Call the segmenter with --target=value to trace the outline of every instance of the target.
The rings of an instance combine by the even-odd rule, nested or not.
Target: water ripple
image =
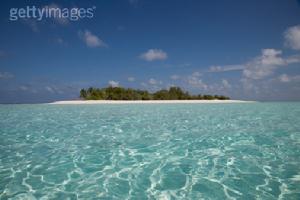
[[[0,199],[168,199],[300,199],[300,103],[256,103],[255,104],[181,105],[67,105],[0,105]]]

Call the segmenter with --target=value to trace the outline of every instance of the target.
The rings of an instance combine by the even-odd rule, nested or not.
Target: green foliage
[[[149,93],[148,91],[144,90],[134,90],[136,89],[118,87],[96,88],[91,87],[87,89],[80,89],[80,98],[87,100],[212,100],[216,99],[223,100],[228,100],[230,97],[215,95],[190,95],[188,92],[184,91],[179,87],[170,87],[169,90],[163,89],[153,93]]]
[[[81,89],[80,92],[80,98],[86,99],[87,97],[87,91],[85,89]]]
[[[170,99],[170,95],[168,91],[169,90],[160,90],[156,92],[153,94],[153,99],[156,100],[166,100]]]

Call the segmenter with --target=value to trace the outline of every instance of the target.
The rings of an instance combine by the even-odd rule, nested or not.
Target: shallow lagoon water
[[[300,199],[300,103],[239,103],[234,104],[201,104],[125,105],[0,105],[0,199],[196,199]]]

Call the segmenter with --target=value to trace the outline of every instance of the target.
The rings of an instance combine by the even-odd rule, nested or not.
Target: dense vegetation
[[[138,90],[127,88],[118,87],[96,88],[91,87],[87,89],[81,89],[80,94],[80,98],[87,100],[215,100],[213,99],[226,100],[230,98],[222,95],[191,95],[187,92],[178,87],[170,87],[169,90],[164,89],[153,93],[151,93],[145,90]]]

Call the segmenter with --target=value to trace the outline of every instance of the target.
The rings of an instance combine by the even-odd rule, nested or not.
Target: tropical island
[[[183,90],[179,87],[171,87],[168,89],[163,89],[152,93],[146,90],[132,89],[133,88],[114,87],[110,86],[105,88],[97,88],[91,87],[87,89],[80,89],[80,98],[84,100],[229,100],[230,98],[226,96],[222,95],[206,95],[208,94],[202,95],[200,94],[196,95],[192,95],[188,92]]]

